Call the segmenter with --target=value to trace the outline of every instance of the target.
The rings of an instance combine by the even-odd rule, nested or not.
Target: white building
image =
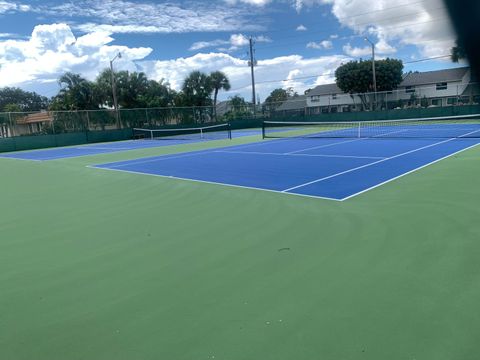
[[[403,81],[396,90],[374,94],[346,94],[340,90],[336,84],[320,85],[311,90],[307,95],[306,105],[308,114],[332,113],[341,112],[359,111],[367,109],[377,96],[377,109],[389,109],[411,107],[427,107],[456,105],[478,103],[480,99],[480,92],[476,86],[472,84],[471,73],[468,67],[460,68],[426,72],[409,73],[405,75]]]

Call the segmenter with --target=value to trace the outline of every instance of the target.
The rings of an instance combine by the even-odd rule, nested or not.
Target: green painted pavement
[[[480,185],[479,146],[343,203],[257,191],[92,169],[84,165],[225,145],[217,143],[150,149],[38,163],[0,158],[0,360],[94,360],[169,359],[176,360],[213,359],[312,360],[395,359],[469,360],[478,358],[480,283]],[[253,141],[243,138],[233,143]]]

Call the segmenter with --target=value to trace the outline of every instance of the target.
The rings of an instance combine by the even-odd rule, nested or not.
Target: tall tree
[[[163,79],[159,81],[151,80],[148,81],[147,88],[145,94],[140,96],[140,100],[144,105],[144,107],[165,107],[174,105],[174,100],[176,93],[173,89],[171,89],[168,83],[164,83]]]
[[[210,96],[213,90],[210,79],[208,75],[199,71],[192,71],[185,79],[182,88],[187,103],[191,106],[207,106],[211,105],[211,100]]]
[[[135,72],[121,71],[116,74],[116,82],[118,94],[118,102],[121,108],[137,108],[146,106],[142,100],[142,97],[147,93],[148,89],[148,80],[144,72]]]
[[[373,78],[372,62],[367,60],[361,60],[359,61],[351,61],[337,68],[335,73],[337,86],[346,93],[359,95],[363,104],[366,106],[366,93],[373,93],[374,89]],[[376,78],[377,92],[381,92],[390,91],[396,89],[403,79],[403,64],[401,60],[386,58],[388,59],[375,61]],[[373,96],[372,101],[373,104]]]
[[[61,87],[61,89],[58,94],[54,99],[52,103],[51,108],[55,110],[86,110],[98,108],[99,104],[96,95],[95,87],[93,83],[85,79],[78,74],[67,72],[59,78],[58,82]]]
[[[232,120],[239,117],[244,117],[249,116],[253,114],[251,108],[244,98],[238,95],[229,98],[228,104],[226,104],[225,109],[225,113],[224,115],[227,120]]]
[[[215,72],[210,73],[209,77],[210,81],[210,84],[213,89],[214,96],[213,100],[214,114],[216,120],[217,118],[217,114],[216,109],[218,93],[221,90],[229,91],[231,87],[228,77],[223,72],[219,71],[215,71]]]
[[[287,89],[278,88],[274,90],[270,93],[270,94],[265,100],[265,106],[267,111],[273,111],[285,101],[287,100],[290,95],[293,95],[292,90],[291,88]]]
[[[34,92],[25,91],[19,88],[10,87],[0,88],[0,111],[9,111],[5,108],[9,105],[16,105],[15,109],[17,109],[20,111],[37,111],[47,109],[49,103],[49,99]],[[13,109],[13,106],[9,106],[9,109]]]

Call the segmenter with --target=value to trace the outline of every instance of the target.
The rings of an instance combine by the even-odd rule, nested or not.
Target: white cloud
[[[305,26],[301,24],[302,25],[299,25],[296,29],[296,31],[307,31],[307,27],[305,27]]]
[[[193,43],[189,49],[191,51],[201,50],[201,49],[213,47],[230,44],[230,41],[217,39],[218,40],[208,41],[201,41]]]
[[[343,50],[348,56],[355,57],[361,57],[373,54],[370,46],[362,47],[354,47],[349,43],[344,46],[343,45]]]
[[[312,7],[312,6],[324,4],[326,2],[323,0],[293,0],[293,5],[297,12],[299,13],[306,7]]]
[[[250,5],[260,6],[261,7],[266,5],[270,3],[273,0],[224,0],[227,4],[231,5],[235,5],[238,3],[242,3]]]
[[[228,40],[217,39],[212,41],[204,41],[196,42],[188,49],[191,51],[201,50],[201,49],[221,46],[226,45],[230,45],[230,47],[220,49],[223,51],[233,51],[245,46],[249,45],[249,38],[242,34],[232,34]],[[272,42],[267,36],[260,35],[253,38],[257,42]]]
[[[372,48],[370,44],[364,47],[354,47],[349,43],[348,43],[342,47],[345,54],[352,57],[357,57],[371,56],[372,52]],[[375,53],[378,55],[389,55],[397,52],[397,49],[389,44],[383,39],[380,39],[375,45]]]
[[[399,0],[394,3],[390,0],[324,0],[324,2],[332,5],[332,12],[343,26],[348,27],[359,34],[367,34],[377,37],[380,42],[376,45],[380,48],[389,43],[396,41],[403,45],[412,45],[417,46],[422,56],[428,57],[448,54],[450,49],[454,42],[454,33],[451,27],[449,18],[442,0],[426,0],[422,1],[406,0]],[[361,48],[353,48],[347,49],[356,53],[365,53]],[[387,47],[382,49],[387,53],[394,53],[394,48]]]
[[[328,40],[323,40],[325,41],[317,42],[311,42],[307,43],[306,47],[308,48],[317,49],[331,49],[333,48],[333,44],[332,41]]]
[[[184,78],[193,70],[208,72],[219,70],[223,71],[229,76],[232,86],[231,92],[221,94],[221,99],[238,94],[250,99],[250,71],[247,60],[238,58],[226,53],[201,53],[188,57],[162,61],[144,60],[151,52],[150,48],[134,48],[118,45],[111,45],[114,39],[111,33],[99,30],[76,38],[67,24],[37,25],[28,40],[0,40],[0,86],[18,86],[38,89],[47,87],[56,89],[55,83],[59,76],[67,71],[76,72],[89,79],[94,79],[100,71],[108,67],[110,60],[120,51],[123,57],[115,62],[116,68],[133,71],[145,71],[148,77],[158,80],[165,79],[176,89],[180,89]],[[349,60],[347,56],[339,55],[310,58],[305,58],[299,55],[291,55],[259,60],[256,68],[257,90],[261,98],[265,99],[272,90],[279,87],[292,87],[299,93],[318,84],[334,81],[333,71],[342,63]],[[246,37],[239,34],[231,39],[238,45],[245,44]]]
[[[8,11],[15,10],[17,9],[17,5],[14,3],[2,1],[0,1],[0,14]]]
[[[0,1],[0,14],[1,14],[14,11],[18,11],[25,12],[30,10],[32,8],[28,5],[19,4],[12,2],[4,1]]]
[[[292,87],[299,93],[316,85],[334,81],[334,71],[341,63],[350,60],[346,56],[338,55],[313,58],[305,58],[299,55],[292,55],[259,60],[255,71],[257,84],[256,88],[263,101],[273,89],[281,87],[285,88]],[[200,53],[190,57],[161,61],[145,61],[138,63],[147,74],[156,80],[167,79],[173,88],[180,89],[184,78],[193,70],[200,70],[204,72],[210,72],[216,70],[220,70],[226,73],[232,85],[232,90],[227,93],[223,92],[219,95],[223,99],[239,94],[250,100],[250,71],[247,60],[240,59],[231,55],[223,53]],[[276,81],[285,79],[287,81]]]
[[[245,46],[249,44],[249,40],[245,35],[241,34],[234,34],[230,37],[230,41],[232,45],[232,46],[237,47]]]
[[[52,81],[67,71],[77,72],[92,80],[98,73],[109,65],[109,60],[119,52],[123,53],[122,59],[116,62],[116,66],[123,69],[136,70],[134,61],[143,59],[151,53],[152,49],[148,48],[131,48],[124,46],[118,46],[109,45],[113,40],[109,33],[101,32],[92,33],[76,38],[67,24],[52,24],[50,25],[39,25],[35,27],[30,38],[26,40],[8,40],[0,41],[0,86],[20,86],[30,82],[39,84]]]
[[[397,49],[388,43],[387,42],[385,39],[380,39],[380,41],[375,44],[375,48],[377,53],[385,55],[392,54],[397,52]]]
[[[243,6],[231,7],[221,6],[216,2],[190,2],[186,3],[141,1],[113,0],[81,0],[83,1],[67,2],[52,6],[38,5],[31,10],[43,15],[70,18],[74,13],[77,18],[85,19],[84,23],[73,23],[74,28],[84,32],[103,31],[114,33],[175,33],[200,32],[237,31],[241,29],[245,31],[259,31],[263,29],[262,22],[250,23],[251,11]]]

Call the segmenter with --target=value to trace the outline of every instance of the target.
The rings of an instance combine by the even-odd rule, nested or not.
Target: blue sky
[[[442,0],[287,0],[148,1],[140,0],[22,1],[0,0],[0,86],[16,86],[52,97],[58,90],[57,78],[65,71],[77,72],[92,80],[119,51],[123,58],[115,62],[116,69],[143,71],[151,78],[168,82],[174,88],[179,89],[185,76],[192,70],[212,71],[221,69],[229,76],[232,86],[231,92],[220,94],[220,100],[238,94],[250,99],[250,81],[247,50],[249,37],[255,38],[255,54],[258,64],[256,70],[257,90],[262,101],[274,89],[292,87],[300,93],[316,85],[335,81],[333,74],[338,66],[350,60],[370,57],[370,48],[363,38],[367,36],[375,43],[378,58],[393,57],[405,61],[405,71],[424,71],[456,66],[447,57],[454,38]]]

